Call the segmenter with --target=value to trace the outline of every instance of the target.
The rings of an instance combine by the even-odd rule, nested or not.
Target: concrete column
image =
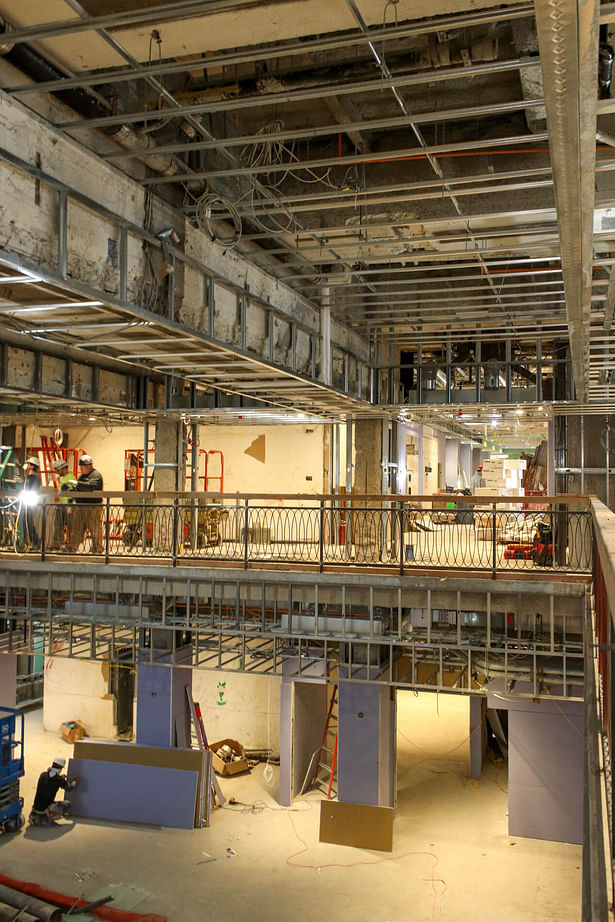
[[[192,689],[192,669],[187,667],[192,663],[192,644],[175,649],[175,665],[171,666],[171,654],[155,653],[153,663],[149,662],[150,650],[143,648],[137,670],[136,734],[136,744],[166,748],[191,748],[191,717],[186,688]]]
[[[154,472],[153,487],[155,491],[180,491],[184,490],[185,458],[184,442],[185,434],[185,426],[183,422],[167,419],[161,419],[156,422],[154,444]],[[171,552],[173,537],[173,522],[170,510],[153,509],[153,535],[154,547],[162,551]],[[171,506],[172,500],[167,498],[161,502],[166,506]],[[183,528],[183,522],[180,516],[180,523]]]
[[[482,774],[483,748],[483,731],[484,699],[476,695],[469,695],[469,740],[470,744],[469,757],[469,771],[470,777],[477,780],[481,778]]]
[[[353,493],[358,494],[381,494],[383,473],[382,460],[383,429],[385,424],[381,419],[356,419],[355,424],[355,463]],[[377,562],[380,558],[381,524],[379,516],[368,510],[381,508],[379,502],[362,502],[360,506],[366,510],[352,512],[353,522],[352,534],[354,539],[356,560]]]
[[[457,483],[459,452],[459,441],[455,438],[447,438],[445,444],[444,467],[444,485],[455,488]]]
[[[395,800],[395,704],[392,691],[387,685],[376,683],[356,683],[340,680],[338,688],[338,799],[344,802],[393,807]]]
[[[185,438],[185,423],[169,419],[162,419],[157,421],[155,429],[154,454],[155,471],[154,476],[154,491],[180,491],[184,490],[185,458],[184,442]]]
[[[320,316],[321,340],[321,374],[323,383],[330,386],[332,382],[331,340],[330,286],[323,286],[322,291],[322,302]]]
[[[470,443],[462,443],[459,444],[459,466],[464,475],[465,485],[469,487],[471,486],[473,472],[471,460],[471,447]]]

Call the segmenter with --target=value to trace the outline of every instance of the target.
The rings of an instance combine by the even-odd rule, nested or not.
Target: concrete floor
[[[572,922],[580,917],[581,847],[527,839],[511,839],[507,834],[505,764],[487,763],[482,781],[470,781],[467,772],[467,704],[462,697],[402,692],[398,693],[398,798],[392,855],[318,843],[319,797],[313,794],[298,800],[292,810],[280,809],[276,801],[277,768],[270,779],[261,764],[251,774],[221,781],[225,794],[247,804],[216,809],[210,829],[186,831],[78,820],[53,829],[27,828],[19,834],[0,836],[0,866],[2,872],[74,895],[116,894],[116,907],[165,914],[170,922],[186,922],[196,919],[312,922],[318,915],[355,922],[492,922]],[[26,775],[21,788],[29,811],[38,774],[58,753],[70,754],[70,748],[55,734],[43,732],[41,710],[26,714]]]

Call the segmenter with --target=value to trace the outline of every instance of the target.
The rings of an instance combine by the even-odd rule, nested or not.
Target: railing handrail
[[[582,504],[589,505],[597,499],[589,494],[565,494],[530,496],[518,494],[505,496],[495,495],[469,495],[445,493],[435,494],[375,494],[339,493],[318,494],[314,493],[298,493],[294,494],[199,491],[131,491],[109,490],[87,492],[83,491],[73,491],[60,493],[51,486],[43,486],[38,495],[44,500],[62,497],[70,500],[90,498],[114,498],[137,501],[147,498],[151,500],[173,499],[215,499],[221,504],[247,500],[326,501],[341,503],[370,502],[415,504],[429,502],[476,505],[501,505],[521,503],[528,505],[578,505]],[[1,491],[0,497],[14,500],[18,494],[16,491]]]

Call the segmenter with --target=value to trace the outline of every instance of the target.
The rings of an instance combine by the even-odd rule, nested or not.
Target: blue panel
[[[193,828],[194,823],[198,773],[173,769],[80,759],[70,759],[67,774],[81,778],[78,787],[68,795],[72,805],[72,813],[77,816],[140,823],[177,828]]]
[[[346,802],[379,806],[380,738],[381,734],[380,717],[380,698],[381,690],[380,686],[340,681],[338,688],[338,799]]]
[[[173,745],[175,729],[172,719],[171,696],[172,667],[139,663],[137,673],[137,705],[136,742],[140,745],[168,748]]]

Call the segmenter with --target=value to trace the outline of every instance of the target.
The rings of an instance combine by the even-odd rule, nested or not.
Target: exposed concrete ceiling
[[[209,216],[198,205],[203,192],[215,192],[233,204],[242,229],[238,249],[300,291],[318,307],[330,302],[332,314],[380,344],[383,359],[393,361],[399,349],[436,348],[443,340],[501,342],[506,336],[522,344],[570,341],[578,397],[585,401],[610,399],[613,363],[611,270],[615,224],[615,196],[611,190],[615,156],[606,143],[599,144],[596,173],[596,127],[607,133],[614,119],[608,99],[597,104],[599,6],[592,0],[577,16],[577,4],[568,0],[490,7],[461,0],[419,4],[405,0],[287,0],[265,3],[206,0],[162,5],[126,0],[29,0],[0,0],[0,13],[15,31],[6,38],[45,54],[66,75],[38,85],[38,90],[94,92],[99,105],[92,116],[57,119],[62,129],[84,139],[90,128],[112,137],[129,125],[135,147],[152,167],[142,181],[162,192],[191,218],[208,226]],[[136,153],[114,146],[104,155],[126,170]],[[7,88],[27,104],[38,99],[25,79]],[[228,229],[233,213],[223,204],[217,216]],[[162,176],[151,154],[170,167]]]

